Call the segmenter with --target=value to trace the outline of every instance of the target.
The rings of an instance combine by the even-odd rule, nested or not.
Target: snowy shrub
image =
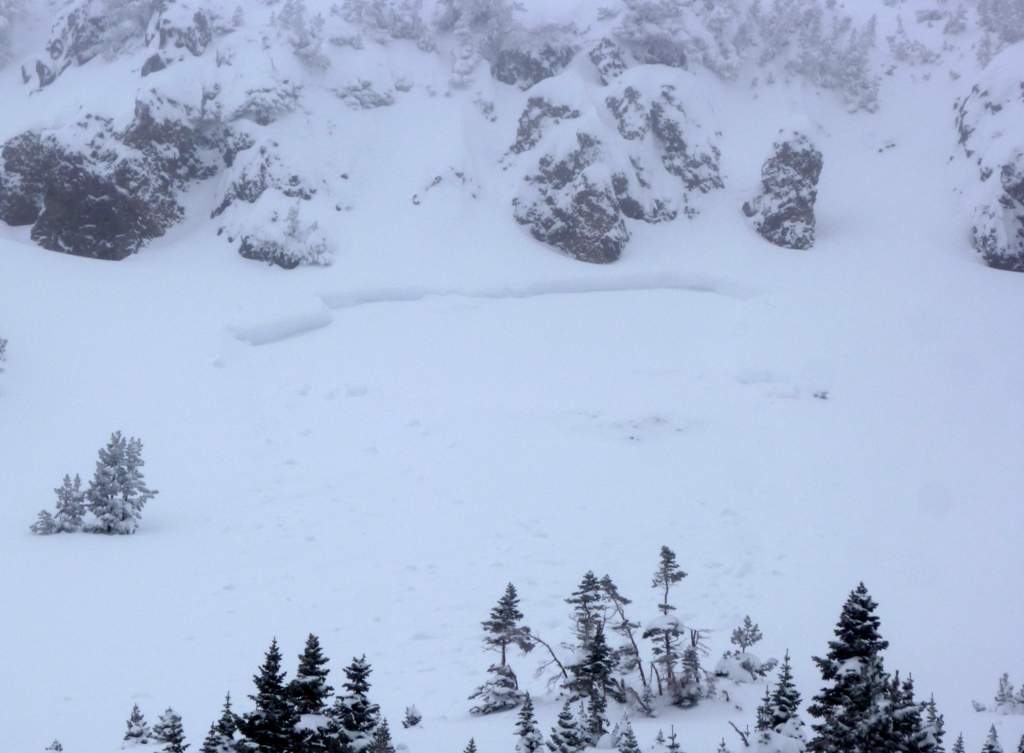
[[[85,512],[85,494],[80,487],[80,477],[76,474],[73,483],[69,475],[65,475],[63,485],[54,490],[57,496],[56,514],[52,515],[46,510],[40,511],[38,521],[30,527],[32,532],[43,535],[64,532],[75,532],[81,530],[83,526],[83,516]]]
[[[1011,45],[1024,39],[1024,5],[1018,0],[979,0],[977,7],[979,25],[996,38],[997,44],[993,52],[997,52],[1005,46]]]
[[[7,63],[10,57],[13,34],[13,28],[18,18],[24,10],[24,0],[0,0],[0,67]]]
[[[980,706],[979,710],[988,710],[999,714],[1010,715],[1024,714],[1024,684],[1016,694],[1010,681],[1008,673],[1004,673],[1000,678],[993,705],[987,708],[977,703],[976,708]]]
[[[615,32],[618,38],[627,44],[640,62],[661,64],[684,68],[690,63],[701,64],[725,78],[731,79],[736,75],[747,40],[744,14],[739,0],[723,0],[713,3],[694,3],[681,0],[626,0],[626,12]]]
[[[878,107],[879,78],[869,72],[869,52],[875,46],[876,20],[874,16],[860,29],[855,27],[851,18],[836,14],[832,8],[824,8],[815,0],[768,0],[768,6],[763,8],[761,0],[754,0],[749,11],[749,33],[760,50],[759,62],[762,66],[777,58],[781,59],[788,70],[803,76],[816,85],[841,92],[849,109],[873,111]]]
[[[422,716],[415,705],[406,707],[402,723],[403,728],[409,728],[418,726],[422,720]]]
[[[301,84],[284,80],[269,82],[265,85],[246,88],[244,97],[227,115],[226,120],[231,121],[245,118],[252,120],[259,125],[268,125],[297,107],[298,99],[302,88]]]
[[[886,38],[892,55],[896,60],[913,64],[932,64],[940,61],[940,55],[934,52],[918,40],[911,40],[908,36],[901,17],[897,15],[897,28],[895,34]]]
[[[314,68],[325,70],[330,66],[330,59],[322,52],[324,19],[320,13],[310,17],[304,0],[286,0],[280,11],[274,15],[273,22],[287,41],[295,55],[306,64]]]
[[[370,38],[379,43],[397,39],[422,40],[427,36],[427,27],[421,16],[423,0],[344,0],[341,6],[336,5],[332,6],[332,13],[339,15],[345,20],[362,28]]]
[[[468,85],[470,75],[482,59],[494,60],[505,36],[517,26],[513,14],[524,9],[519,3],[506,0],[441,0],[434,23],[439,32],[452,32],[455,40],[452,65],[452,84],[459,87]]]

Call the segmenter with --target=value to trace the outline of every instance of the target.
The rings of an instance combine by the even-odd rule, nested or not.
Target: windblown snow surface
[[[956,189],[977,180],[973,165],[958,159],[952,101],[966,93],[964,81],[905,65],[883,80],[879,112],[847,114],[837,96],[797,80],[759,87],[689,71],[714,104],[726,189],[707,195],[697,218],[629,227],[634,237],[615,265],[585,265],[533,240],[511,217],[511,187],[499,167],[527,94],[478,74],[476,86],[443,93],[448,70],[417,70],[417,85],[390,107],[354,112],[326,93],[292,118],[336,117],[339,154],[353,174],[352,208],[320,219],[336,255],[333,266],[285,270],[241,259],[198,208],[205,184],[190,193],[187,220],[121,263],[101,262],[41,250],[22,228],[0,227],[0,334],[10,341],[0,385],[0,751],[40,751],[56,737],[69,753],[117,751],[133,702],[151,719],[173,705],[196,751],[228,690],[241,712],[263,653],[276,635],[290,675],[308,632],[320,637],[338,688],[343,665],[364,652],[373,668],[371,694],[411,753],[458,751],[474,736],[481,752],[512,751],[514,712],[471,718],[467,699],[492,659],[481,650],[480,624],[510,581],[518,587],[526,623],[553,645],[569,637],[567,597],[587,570],[611,575],[642,623],[655,616],[659,595],[650,585],[660,546],[671,546],[688,575],[673,592],[682,619],[709,632],[712,666],[745,614],[761,625],[760,657],[792,655],[797,685],[807,700],[822,685],[810,657],[824,653],[846,596],[862,579],[879,605],[887,669],[912,673],[919,698],[934,693],[951,741],[961,732],[974,752],[994,722],[1006,748],[1024,733],[1024,717],[975,713],[970,701],[990,702],[1001,673],[1024,682],[1022,547],[1024,531],[1024,275],[988,269],[970,247],[971,212]],[[147,482],[159,491],[135,536],[33,535],[27,529],[66,473],[91,477],[97,450],[115,430],[143,439]],[[816,247],[800,252],[769,246],[746,223],[738,207],[753,194],[776,132],[796,116],[809,126],[823,155]],[[742,746],[728,722],[751,727],[763,684],[735,687],[723,679],[719,698],[633,722],[643,749],[672,724],[689,753]],[[4,136],[77,107],[76,89],[104,98],[120,64],[99,59],[63,74],[30,117],[15,65],[0,71]],[[533,672],[540,652],[511,659],[548,731],[561,704]],[[421,728],[400,729],[401,713],[414,703],[424,716]],[[480,89],[497,104],[493,124],[478,113]],[[447,180],[424,194],[434,175],[472,175],[472,185]]]

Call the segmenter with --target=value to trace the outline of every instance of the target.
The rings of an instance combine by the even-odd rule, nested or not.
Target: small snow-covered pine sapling
[[[557,726],[552,728],[549,741],[545,744],[552,753],[578,753],[588,746],[587,737],[580,727],[569,701],[567,699],[557,718]]]
[[[409,728],[418,726],[422,720],[422,716],[415,705],[406,707],[404,717],[402,723],[403,728]]]
[[[477,749],[474,738],[471,738],[465,749],[463,753],[477,753]]]
[[[664,746],[666,742],[666,739],[664,735],[663,730],[659,729],[655,739],[655,743],[660,746]]]
[[[55,520],[60,530],[67,532],[76,532],[82,529],[82,519],[85,512],[85,494],[81,489],[81,478],[76,474],[73,482],[68,475],[65,475],[62,485],[54,490],[57,500]]]
[[[1003,753],[1003,750],[999,741],[996,729],[994,725],[991,725],[987,738],[981,749],[981,753]]]
[[[56,514],[52,515],[46,510],[40,511],[37,521],[31,527],[32,532],[43,535],[62,532],[76,532],[82,529],[82,518],[85,512],[84,493],[80,489],[81,481],[77,474],[73,482],[69,475],[65,475],[62,485],[54,490],[57,497]]]
[[[161,753],[182,753],[190,746],[184,742],[185,739],[181,717],[169,707],[160,717],[158,722],[152,726],[152,741],[165,744]]]
[[[631,726],[627,723],[625,729],[620,736],[618,742],[616,750],[620,753],[640,753],[640,748]]]
[[[765,716],[764,727],[760,726],[761,707],[758,709],[759,719],[759,730],[768,729],[778,732],[781,728],[792,720],[796,720],[797,726],[803,726],[803,722],[799,720],[798,711],[801,701],[801,697],[793,681],[789,655],[787,650],[781,667],[775,688],[769,696],[767,688],[764,709]]]
[[[677,739],[677,736],[674,730],[674,724],[670,728],[670,733],[667,739],[666,750],[672,752],[681,751],[682,749]]]
[[[374,731],[370,744],[363,748],[364,753],[397,753],[391,737],[388,723],[386,719],[382,719]]]
[[[739,647],[740,652],[745,653],[747,649],[762,639],[762,635],[757,624],[752,622],[750,616],[745,616],[743,624],[735,629],[731,634],[730,642]]]
[[[730,752],[726,745],[724,738],[720,741],[720,744],[716,750],[716,753],[730,753]]]
[[[30,526],[31,532],[40,535],[49,535],[59,532],[59,527],[51,513],[46,510],[41,510],[38,514],[37,520]]]
[[[1008,673],[1004,673],[1000,679],[998,689],[994,699],[997,707],[1004,706],[1011,706],[1014,702],[1014,690],[1013,686],[1010,682]]]
[[[475,690],[467,699],[477,701],[476,705],[470,708],[470,714],[484,715],[513,708],[520,704],[523,696],[522,692],[518,690],[516,679],[510,667],[493,664],[488,668],[489,679]]]
[[[951,749],[951,753],[965,753],[965,749],[962,732],[961,734],[959,734],[957,739],[954,743]]]
[[[59,740],[55,739],[44,751],[50,751],[59,752],[63,751],[63,747]]]
[[[945,735],[943,715],[939,713],[933,696],[920,706],[923,713],[923,727],[925,734],[925,738],[921,745],[922,753],[944,753],[942,742]]]
[[[107,446],[100,449],[95,474],[85,494],[89,511],[95,515],[97,521],[87,529],[96,533],[118,534],[132,534],[137,528],[144,505],[157,494],[157,490],[150,490],[145,485],[141,468],[145,464],[141,456],[142,446],[141,441],[135,438],[125,439],[120,432],[115,432]]]
[[[237,728],[236,723],[236,718],[231,708],[230,693],[227,693],[221,716],[217,722],[211,724],[210,730],[200,749],[200,753],[235,753],[236,748],[234,736]]]
[[[329,671],[325,666],[329,660],[323,654],[317,635],[309,634],[303,652],[300,656],[296,675],[288,685],[287,689],[290,700],[299,714],[319,714],[323,712],[327,699],[333,692],[333,688],[327,685],[326,680]]]
[[[515,727],[517,740],[515,749],[517,753],[535,753],[544,746],[543,736],[537,724],[532,698],[526,692]]]
[[[123,740],[127,742],[135,742],[141,744],[148,742],[151,738],[151,732],[150,728],[137,704],[134,704],[129,718],[127,722],[127,729],[125,734]]]

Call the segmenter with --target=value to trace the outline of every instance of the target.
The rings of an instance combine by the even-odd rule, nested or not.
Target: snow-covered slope
[[[649,141],[622,137],[597,67],[584,51],[554,77],[528,89],[494,80],[451,33],[428,31],[435,49],[412,38],[330,45],[352,23],[323,7],[325,68],[310,65],[268,21],[284,4],[251,3],[234,31],[215,34],[200,56],[176,47],[166,69],[138,78],[154,46],[70,66],[44,88],[21,78],[49,39],[49,19],[25,17],[0,81],[0,140],[47,129],[67,135],[87,113],[111,118],[111,134],[132,124],[140,90],[200,106],[204,88],[220,85],[221,121],[254,142],[213,177],[172,194],[183,217],[117,264],[43,250],[25,227],[0,226],[0,336],[9,340],[0,386],[0,667],[0,751],[40,751],[56,736],[70,753],[117,751],[133,702],[152,720],[173,705],[195,751],[228,690],[240,711],[271,637],[279,639],[290,674],[308,632],[319,635],[335,673],[364,651],[374,670],[372,695],[412,753],[462,750],[472,735],[481,751],[512,750],[514,711],[477,719],[466,701],[492,659],[481,651],[480,623],[511,580],[529,624],[555,647],[569,636],[567,597],[587,570],[612,576],[641,623],[654,618],[660,594],[649,587],[661,545],[671,546],[688,575],[675,590],[681,618],[710,631],[711,667],[747,613],[762,627],[761,657],[790,655],[805,700],[822,685],[810,656],[823,655],[845,597],[862,579],[879,602],[888,668],[913,673],[919,698],[934,693],[948,731],[976,751],[994,722],[1007,749],[1024,733],[1024,717],[974,712],[971,700],[989,702],[1002,672],[1023,683],[1020,543],[1024,538],[1024,276],[987,267],[972,246],[975,207],[985,202],[976,153],[966,156],[954,108],[992,71],[1012,71],[1021,44],[1009,45],[982,71],[971,46],[984,38],[974,25],[957,35],[912,18],[927,2],[849,8],[859,29],[876,10],[880,29],[870,71],[880,79],[877,110],[852,112],[843,92],[743,57],[732,79],[702,63],[676,68],[630,60],[629,78],[658,93],[667,82],[693,97],[694,124],[717,151],[722,188],[674,193],[678,216],[654,224],[623,215],[630,238],[614,265],[586,265],[533,238],[512,207],[542,155],[512,154],[524,110],[537,91],[565,98],[614,153],[599,169],[639,155],[656,195],[682,184]],[[97,450],[116,429],[144,440],[147,482],[158,490],[135,536],[30,535],[28,527],[66,473],[91,476]],[[739,208],[761,190],[761,168],[782,128],[804,131],[822,153],[813,249],[774,247],[759,236]],[[728,724],[751,725],[763,687],[722,684],[730,696],[633,722],[643,749],[672,724],[689,753],[742,745]],[[282,228],[296,205],[301,243],[324,244],[334,264],[285,270],[238,256],[240,237],[266,231],[275,211]],[[283,80],[302,83],[301,94],[264,126],[251,114],[230,118],[268,80],[287,105]],[[512,658],[547,731],[562,704],[532,672],[538,655]],[[246,170],[257,173],[266,146],[268,185],[258,202],[236,201],[211,218]],[[885,52],[899,12],[905,32],[943,54],[939,61]],[[973,125],[997,168],[1021,123]],[[581,49],[623,23],[596,15],[578,19]],[[423,729],[398,728],[408,704],[424,713]],[[292,173],[317,191],[308,200],[288,194]],[[364,109],[371,91],[393,102]],[[535,18],[567,20],[546,5]]]

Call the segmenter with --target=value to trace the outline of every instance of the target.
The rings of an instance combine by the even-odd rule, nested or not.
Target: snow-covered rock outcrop
[[[123,132],[115,131],[110,119],[87,115],[76,123],[57,129],[25,132],[9,140],[0,151],[0,219],[11,225],[32,225],[31,238],[45,248],[98,259],[119,260],[135,252],[145,241],[159,236],[184,213],[176,195],[190,182],[210,177],[223,168],[232,140],[228,131],[217,123],[207,123],[190,107],[154,94],[136,101],[135,117]]]
[[[970,194],[976,203],[973,227],[973,243],[988,265],[996,269],[1024,272],[1024,45],[1018,44],[1008,48],[995,57],[971,91],[958,105],[956,123],[965,155],[977,164],[981,185]]]
[[[821,152],[815,148],[806,135],[797,131],[782,134],[773,146],[773,154],[763,164],[761,193],[743,205],[743,213],[751,219],[757,232],[768,241],[779,246],[796,249],[812,248],[815,237],[815,223],[814,206],[817,195],[817,185],[823,163]]]
[[[690,217],[699,212],[691,197],[723,187],[718,165],[720,153],[707,136],[703,123],[709,118],[696,91],[680,92],[674,84],[664,83],[652,67],[621,71],[608,86],[603,108],[594,106],[591,98],[559,81],[538,85],[521,116],[516,140],[507,159],[528,163],[528,156],[536,160],[525,175],[513,203],[516,221],[529,227],[532,235],[577,259],[597,263],[615,262],[630,238],[625,219],[659,222],[674,219],[680,211]],[[690,104],[704,116],[700,120],[689,115]]]

